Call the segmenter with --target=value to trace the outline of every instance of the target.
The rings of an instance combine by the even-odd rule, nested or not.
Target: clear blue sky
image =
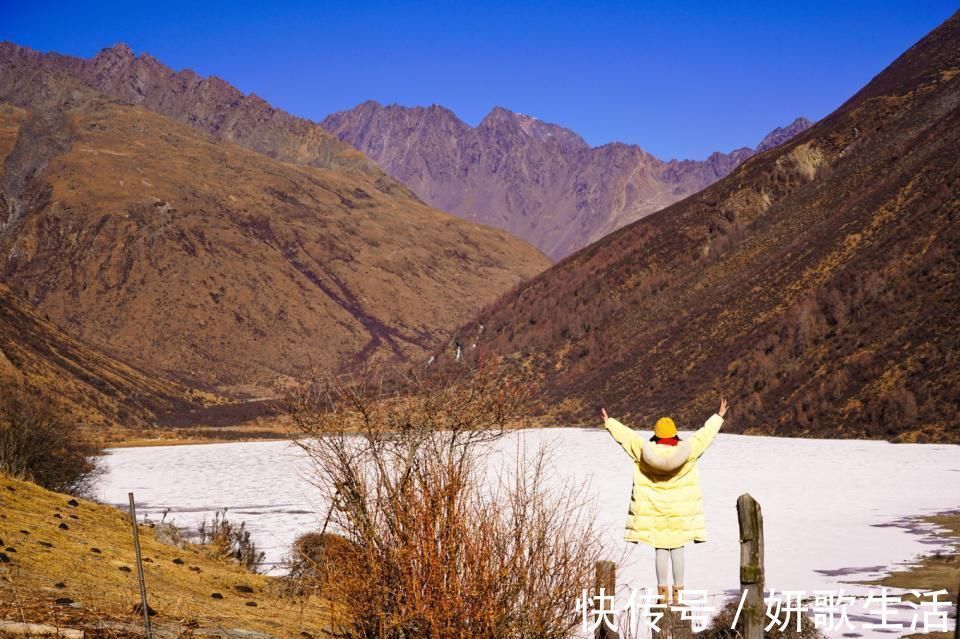
[[[443,104],[474,125],[496,104],[572,128],[594,145],[616,140],[638,144],[661,158],[704,158],[709,152],[756,144],[767,131],[800,115],[817,120],[831,111],[897,56],[956,10],[957,4],[940,0],[792,2],[529,2],[409,2],[405,0],[320,2],[39,2],[0,0],[0,38],[38,49],[87,57],[119,41],[128,43],[137,53],[147,52],[176,69],[188,67],[204,75],[214,74],[289,111],[315,120],[368,99],[405,105]]]

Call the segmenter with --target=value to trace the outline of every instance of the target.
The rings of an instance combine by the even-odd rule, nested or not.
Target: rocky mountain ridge
[[[350,110],[328,116],[321,124],[333,134],[362,151],[393,177],[410,187],[420,198],[438,208],[481,223],[505,229],[536,246],[556,260],[618,228],[700,190],[723,177],[748,158],[776,146],[812,125],[804,117],[767,135],[756,149],[741,148],[728,153],[715,152],[705,160],[660,160],[637,146],[617,142],[593,148],[571,130],[496,106],[476,127],[471,127],[442,105],[410,108],[367,101]]]
[[[373,163],[348,145],[340,142],[315,123],[277,109],[255,94],[245,94],[217,76],[203,77],[189,69],[175,71],[147,53],[136,55],[128,45],[121,43],[105,49],[88,59],[52,53],[43,53],[8,41],[0,44],[0,64],[12,67],[30,67],[36,72],[67,76],[77,83],[106,96],[143,107],[194,127],[218,139],[231,142],[282,161],[379,177],[385,177]],[[390,190],[397,186],[386,178],[379,187]]]
[[[434,340],[498,295],[550,264],[539,251],[506,233],[432,209],[357,153],[317,128],[309,141],[324,141],[325,157],[319,147],[304,147],[303,162],[277,161],[259,142],[270,141],[277,157],[296,159],[295,148],[285,144],[296,133],[278,125],[288,120],[275,110],[262,129],[248,128],[247,100],[222,107],[222,96],[235,95],[214,81],[184,80],[189,93],[179,98],[146,81],[143,104],[101,92],[92,86],[122,75],[124,88],[139,74],[93,73],[92,68],[116,69],[104,59],[92,66],[48,54],[33,55],[7,45],[0,47],[0,264],[0,280],[69,336],[136,369],[191,387],[239,398],[269,396],[315,373],[339,373],[369,359],[402,362],[428,356]],[[142,55],[134,66],[157,67]],[[130,61],[123,50],[104,55]],[[206,109],[223,120],[201,118]]]

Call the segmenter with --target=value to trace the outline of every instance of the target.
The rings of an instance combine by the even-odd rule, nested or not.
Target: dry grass
[[[122,448],[222,443],[227,442],[284,440],[290,439],[290,427],[279,422],[257,420],[253,422],[227,427],[200,426],[188,428],[118,429],[103,433],[103,445],[110,448]]]
[[[139,596],[131,528],[127,512],[79,499],[77,507],[68,506],[69,496],[48,491],[34,485],[0,476],[0,538],[9,563],[0,563],[0,618],[44,622],[56,621],[87,625],[102,622],[139,624],[143,618],[132,611]],[[240,628],[268,633],[278,637],[299,637],[304,630],[315,636],[327,625],[329,607],[318,597],[296,597],[280,593],[277,578],[247,572],[231,561],[217,560],[199,546],[179,548],[158,543],[152,529],[141,525],[140,534],[150,606],[157,612],[153,623],[176,632],[217,628]],[[79,609],[55,604],[55,600],[66,597],[79,604]],[[213,593],[221,593],[222,599],[212,598]]]
[[[956,599],[960,580],[960,510],[915,518],[916,523],[936,525],[936,534],[951,546],[948,550],[924,555],[904,568],[893,571],[879,579],[864,583],[907,589],[929,590],[946,589],[950,599]]]
[[[91,435],[108,434],[112,431],[140,427],[153,422],[158,414],[216,405],[224,401],[222,397],[192,389],[164,378],[146,374],[69,336],[35,309],[22,293],[15,293],[0,283],[0,383],[22,384],[43,391],[48,401],[70,420],[89,429]]]
[[[277,162],[264,155],[211,137],[151,111],[82,93],[82,97],[56,109],[69,123],[41,133],[69,138],[69,148],[49,160],[42,178],[52,188],[49,205],[28,213],[1,246],[17,258],[9,261],[4,281],[19,293],[26,293],[40,311],[92,347],[103,349],[135,367],[228,396],[265,397],[308,373],[312,365],[334,369],[349,366],[354,356],[426,359],[433,344],[451,326],[467,320],[480,305],[549,265],[548,258],[505,232],[471,223],[429,208],[404,189],[381,190],[377,177]],[[21,124],[16,149],[27,161],[49,146],[28,138]],[[0,110],[0,126],[9,131],[22,121],[17,110]],[[69,239],[48,230],[53,228],[71,228]]]
[[[956,602],[960,585],[960,511],[952,511],[914,518],[917,523],[937,525],[936,534],[952,546],[947,550],[924,555],[910,565],[891,571],[884,577],[863,583],[869,585],[885,586],[909,590],[918,590],[922,592],[944,589],[948,590],[948,595],[939,599]],[[909,636],[930,639],[946,639],[953,636],[951,632],[918,634]],[[912,596],[908,593],[901,596],[907,601]],[[953,613],[955,620],[956,608]]]

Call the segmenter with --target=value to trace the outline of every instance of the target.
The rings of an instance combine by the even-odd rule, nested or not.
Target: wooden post
[[[139,580],[141,599],[141,604],[144,616],[145,624],[145,633],[146,639],[152,639],[152,632],[146,590],[138,531],[138,527],[135,507],[134,492],[128,493],[130,512],[133,529],[133,534]]]
[[[744,493],[737,499],[737,508],[741,549],[740,567],[741,599],[747,593],[740,615],[743,620],[743,639],[763,639],[764,631],[765,604],[763,599],[764,587],[764,563],[762,514],[760,506],[750,494]]]
[[[597,561],[595,569],[595,594],[607,597],[615,597],[616,591],[616,564],[612,561]],[[604,619],[609,619],[611,625],[615,624],[616,615],[604,613],[595,632],[595,639],[619,639],[618,633],[608,627]],[[615,599],[600,600],[601,610],[610,611],[615,610]],[[604,601],[610,602],[605,606]]]

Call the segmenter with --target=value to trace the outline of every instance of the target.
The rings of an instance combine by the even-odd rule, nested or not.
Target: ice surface
[[[880,593],[878,588],[851,585],[850,580],[879,576],[886,567],[938,549],[928,532],[892,524],[902,517],[960,508],[960,446],[895,444],[878,441],[806,439],[729,435],[721,433],[699,462],[709,542],[686,547],[686,587],[707,589],[715,606],[738,591],[739,542],[735,504],[738,496],[748,491],[763,507],[767,587],[784,590],[844,589],[844,594]],[[103,502],[125,505],[128,490],[136,494],[139,512],[155,517],[169,507],[177,525],[192,526],[222,507],[229,507],[228,518],[244,521],[272,564],[282,560],[296,535],[319,526],[323,510],[317,492],[309,483],[309,467],[299,450],[285,441],[113,449],[108,456],[100,495]],[[632,480],[632,462],[604,429],[535,429],[512,434],[497,443],[501,461],[511,459],[519,442],[529,451],[544,442],[552,446],[551,469],[558,482],[588,482],[612,559],[625,560],[618,574],[618,589],[655,587],[653,549],[621,541]],[[861,630],[862,620],[878,621],[877,616],[852,620],[862,636],[888,636],[892,634]],[[893,620],[909,621],[910,614]]]

